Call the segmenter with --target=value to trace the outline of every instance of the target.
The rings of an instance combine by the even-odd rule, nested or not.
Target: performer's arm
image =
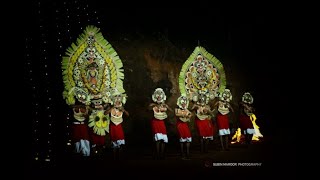
[[[211,110],[209,109],[208,111],[210,115],[214,116],[215,111],[216,109]]]
[[[230,103],[228,103],[229,107],[231,111],[231,112],[235,112],[234,111]]]
[[[198,105],[194,104],[191,109],[192,110],[199,108],[198,107]]]
[[[110,113],[112,109],[112,108],[107,109],[109,110],[105,110],[104,114],[106,115]]]
[[[129,116],[128,110],[127,112],[123,107],[123,112],[127,115],[125,116]]]
[[[214,103],[213,108],[214,109],[216,109],[219,103],[219,101],[218,101]]]
[[[175,115],[179,117],[183,116],[182,115],[182,114],[183,113],[179,112],[179,108],[175,108]]]
[[[189,110],[188,113],[186,117],[189,118],[193,117],[192,116],[192,114]]]
[[[174,112],[166,103],[165,105],[166,107],[169,111]]]
[[[155,103],[151,103],[148,107],[149,110],[152,110],[153,107],[157,105]]]

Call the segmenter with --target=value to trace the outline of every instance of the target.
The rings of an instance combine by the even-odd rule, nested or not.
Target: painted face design
[[[102,136],[106,135],[106,132],[109,132],[109,126],[110,120],[109,116],[105,115],[104,116],[104,111],[97,111],[97,113],[92,113],[89,118],[89,122],[88,126],[91,127],[93,127],[94,133],[95,133]]]
[[[232,99],[232,95],[229,89],[225,89],[224,91],[220,96],[220,100],[230,102]]]
[[[87,104],[89,104],[87,103],[91,101],[88,101],[88,93],[82,89],[78,88],[76,88],[75,93],[77,100],[82,103]]]
[[[253,99],[252,95],[248,92],[244,93],[244,95],[242,96],[242,100],[244,103],[251,104],[253,103]]]
[[[90,47],[92,47],[95,41],[94,36],[93,35],[89,35],[87,39],[87,42]]]
[[[122,105],[122,99],[121,95],[117,95],[114,100],[114,106],[117,107],[121,107]]]
[[[152,96],[153,101],[159,104],[162,103],[166,100],[166,96],[164,92],[161,88],[157,88],[154,92]]]
[[[103,104],[102,106],[103,102],[103,100],[102,99],[98,99],[96,100],[92,100],[92,105],[93,103],[94,108],[99,109],[103,108]]]
[[[199,55],[197,56],[197,60],[194,65],[197,69],[198,72],[202,72],[206,69],[206,65],[204,61],[203,60],[203,56]]]
[[[177,101],[177,105],[182,109],[187,109],[189,104],[189,101],[186,96],[180,96]]]
[[[200,94],[199,97],[198,103],[202,105],[205,105],[206,103],[206,98],[207,98],[204,94]]]

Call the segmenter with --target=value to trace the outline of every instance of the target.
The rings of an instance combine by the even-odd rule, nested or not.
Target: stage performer
[[[213,116],[213,112],[210,108],[208,104],[209,102],[209,98],[206,93],[199,93],[199,97],[195,96],[195,100],[196,102],[191,109],[191,110],[195,110],[196,112],[195,122],[198,134],[200,138],[201,146],[201,151],[202,153],[206,153],[208,152],[208,148],[209,140],[213,140],[214,130],[214,126],[211,117]]]
[[[126,102],[126,96],[116,91],[113,95],[111,99],[112,99],[112,105],[111,109],[105,112],[105,114],[109,114],[110,112],[111,117],[111,121],[109,130],[111,142],[111,145],[113,149],[113,155],[114,159],[119,159],[121,158],[121,154],[122,148],[125,144],[125,137],[122,125],[123,121],[123,113],[125,113],[127,117],[130,114],[125,110],[123,106]]]
[[[87,124],[88,118],[88,107],[85,105],[72,105],[74,120],[72,123],[71,128],[71,139],[73,143],[75,152],[83,156],[90,156],[90,150],[89,133],[88,122]]]
[[[176,119],[177,121],[176,126],[177,124],[177,129],[179,137],[180,147],[182,159],[189,159],[190,151],[190,143],[192,142],[192,138],[188,123],[189,122],[192,115],[190,111],[188,110],[189,102],[188,98],[184,95],[181,95],[177,100],[177,106],[178,106],[175,110]],[[184,149],[186,149],[186,151],[184,154]]]
[[[148,106],[152,108],[154,114],[154,118],[152,118],[151,122],[151,126],[153,137],[153,138],[155,145],[155,158],[158,159],[164,159],[165,157],[165,143],[168,143],[168,139],[166,127],[164,121],[166,121],[168,116],[167,114],[167,110],[174,112],[173,111],[165,102],[166,101],[166,97],[165,93],[162,88],[156,88],[152,96],[152,100],[155,101]]]
[[[247,92],[242,95],[242,100],[240,103],[240,111],[239,124],[242,131],[245,136],[245,142],[247,145],[251,144],[253,134],[255,134],[255,132],[254,127],[250,118],[254,111],[254,108],[252,107],[253,99],[252,95],[248,92]]]
[[[230,102],[232,99],[232,95],[229,89],[225,89],[219,96],[219,100],[215,103],[214,108],[215,110],[217,107],[218,112],[216,118],[217,126],[218,126],[221,145],[221,149],[224,150],[229,150],[229,134],[230,136],[229,117],[230,111],[233,112],[234,112]]]

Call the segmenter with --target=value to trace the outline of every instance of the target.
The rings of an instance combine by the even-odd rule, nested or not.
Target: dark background
[[[266,4],[254,6],[214,6],[204,3],[188,7],[171,5],[157,4],[147,7],[123,8],[118,5],[112,5],[105,1],[78,1],[50,2],[35,2],[28,4],[25,19],[28,24],[24,29],[25,37],[25,47],[24,80],[27,94],[28,122],[29,136],[28,141],[31,145],[27,152],[27,162],[32,162],[37,153],[41,162],[49,156],[52,163],[58,163],[67,154],[68,148],[66,144],[70,138],[68,133],[70,109],[62,98],[63,86],[61,68],[61,58],[69,47],[89,24],[99,27],[105,39],[110,42],[123,62],[125,74],[124,87],[128,96],[126,107],[130,114],[124,124],[127,147],[149,147],[151,143],[149,120],[153,114],[147,110],[147,106],[151,101],[151,94],[156,87],[162,87],[166,92],[169,106],[174,107],[179,92],[176,88],[175,80],[183,63],[189,56],[197,45],[202,46],[221,61],[226,71],[227,85],[233,95],[233,103],[235,110],[243,93],[247,91],[253,95],[258,118],[257,122],[262,133],[270,139],[273,147],[293,147],[291,143],[293,138],[287,137],[288,141],[282,142],[283,136],[294,130],[287,111],[289,97],[286,92],[290,81],[289,59],[284,47],[288,36],[285,27],[288,21],[286,13],[282,8]],[[174,146],[177,142],[174,124],[173,115],[168,115],[171,119],[167,124],[170,144]],[[236,127],[238,119],[232,119],[232,125]]]

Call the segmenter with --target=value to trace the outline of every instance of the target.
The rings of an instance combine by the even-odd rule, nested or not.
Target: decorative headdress
[[[164,102],[166,100],[166,96],[165,93],[162,88],[156,88],[152,96],[152,100],[157,103],[159,104]]]
[[[97,27],[92,26],[88,26],[75,42],[67,50],[66,54],[63,58],[62,63],[62,69],[64,88],[63,97],[68,105],[75,104],[75,98],[80,102],[86,104],[94,97],[98,96],[103,99],[104,102],[109,102],[111,92],[115,89],[119,90],[120,93],[124,93],[123,84],[124,75],[122,70],[123,65],[121,60],[111,45],[103,36]],[[83,100],[83,95],[85,95],[86,100]],[[75,88],[77,91],[73,92]]]
[[[232,95],[229,89],[225,89],[220,95],[219,93],[219,99],[225,101],[230,102],[232,99]]]
[[[253,98],[251,94],[249,92],[245,92],[243,96],[242,97],[242,102],[249,104],[252,104],[254,99]]]
[[[116,88],[112,93],[111,98],[111,105],[115,104],[115,101],[119,101],[123,104],[125,104],[127,99],[127,98],[126,94],[124,94],[120,93]]]
[[[76,42],[71,44],[62,60],[62,70],[64,86],[63,97],[68,105],[72,105],[75,104],[76,99],[81,103],[88,105],[93,104],[96,109],[90,114],[88,127],[93,127],[94,132],[99,135],[104,136],[109,130],[109,125],[110,119],[108,115],[104,115],[104,112],[102,103],[112,103],[111,98],[116,89],[121,94],[125,93],[123,86],[124,73],[123,72],[123,64],[117,53],[113,48],[109,42],[105,39],[100,31],[100,29],[94,26],[88,26],[78,38]]]
[[[203,47],[197,46],[193,52],[185,62],[182,67],[179,77],[179,88],[181,94],[185,94],[191,100],[197,101],[201,98],[207,105],[210,99],[214,99],[217,95],[218,92],[223,92],[225,88],[226,84],[226,78],[223,66],[221,62],[215,57],[211,54],[206,51]]]
[[[80,102],[86,105],[90,105],[91,101],[90,102],[91,98],[90,95],[83,89],[78,87],[74,87],[70,92],[69,90],[70,95],[71,93],[75,93],[74,94],[78,100]]]
[[[185,95],[181,95],[177,100],[177,105],[182,109],[187,109],[189,105],[189,101],[187,97]]]

